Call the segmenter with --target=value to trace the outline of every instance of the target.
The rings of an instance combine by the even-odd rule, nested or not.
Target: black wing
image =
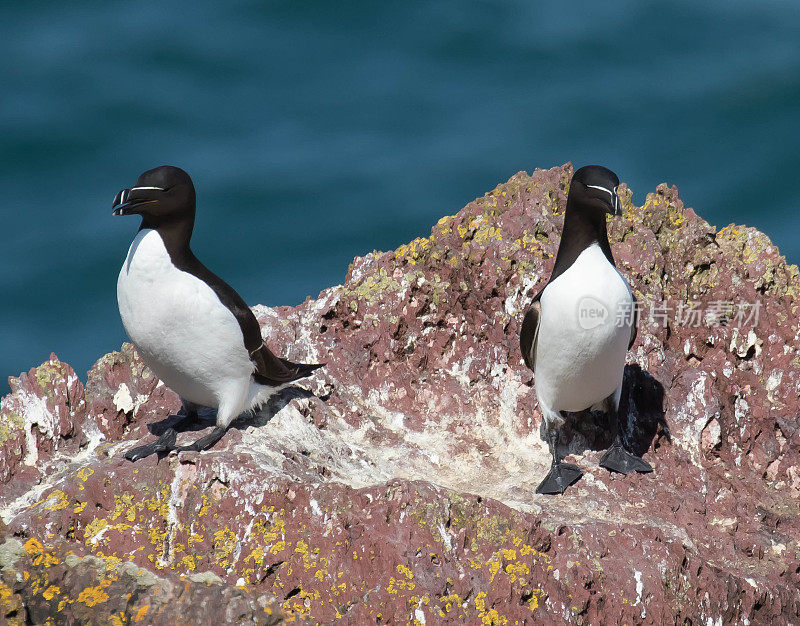
[[[531,370],[535,372],[535,366],[536,348],[538,336],[541,307],[540,297],[541,290],[534,299],[524,318],[520,335],[520,346],[524,361]]]
[[[630,289],[633,303],[633,316],[630,339],[629,342],[628,349],[630,349],[636,340],[638,327],[639,316],[638,303],[636,297]]]
[[[308,375],[323,364],[298,364],[275,356],[263,342],[258,321],[250,308],[233,288],[203,265],[192,253],[183,260],[181,269],[195,275],[211,287],[221,301],[234,315],[242,332],[244,344],[255,366],[253,377],[259,383],[275,386],[288,383]]]
[[[255,381],[264,384],[274,386],[291,382],[309,375],[315,370],[323,366],[323,364],[300,364],[275,356],[263,342],[259,348],[251,354],[251,359],[256,365],[256,370],[253,375]]]

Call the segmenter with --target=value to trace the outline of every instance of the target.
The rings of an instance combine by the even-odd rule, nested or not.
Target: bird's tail
[[[311,373],[325,365],[324,363],[318,364],[295,363],[286,359],[279,357],[279,360],[289,369],[293,372],[296,378],[302,378],[310,375]]]

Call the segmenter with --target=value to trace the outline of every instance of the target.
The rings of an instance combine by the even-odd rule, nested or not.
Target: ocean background
[[[792,263],[800,261],[798,194],[800,173],[800,2],[761,0],[555,2],[454,0],[446,2],[3,2],[0,15],[0,395],[7,392],[6,378],[43,362],[53,350],[83,377],[94,361],[126,340],[116,306],[116,278],[139,219],[111,217],[111,203],[117,191],[134,183],[141,171],[162,164],[178,165],[191,173],[199,196],[193,249],[203,262],[233,285],[249,304],[294,305],[343,280],[350,260],[374,249],[387,250],[430,232],[431,225],[518,171],[557,165],[599,163],[612,168],[632,187],[637,205],[662,181],[677,185],[684,202],[713,224],[746,223],[764,230]]]

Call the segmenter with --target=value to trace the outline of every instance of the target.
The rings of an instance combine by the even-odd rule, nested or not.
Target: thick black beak
[[[612,195],[612,200],[613,216],[621,216],[622,214],[621,206],[621,202],[615,190]]]
[[[164,191],[162,187],[144,186],[136,186],[136,187],[121,190],[114,199],[113,210],[113,215],[123,215],[140,214],[142,211],[141,206],[156,202]]]
[[[112,215],[125,215],[125,207],[128,202],[128,198],[130,194],[130,189],[123,189],[116,195],[112,205],[113,211]]]

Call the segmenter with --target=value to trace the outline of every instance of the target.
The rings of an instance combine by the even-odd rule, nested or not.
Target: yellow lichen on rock
[[[105,590],[112,582],[110,579],[106,579],[96,586],[88,587],[81,591],[78,597],[78,601],[83,603],[90,607],[96,606],[98,604],[106,602],[109,600],[109,596]]]

